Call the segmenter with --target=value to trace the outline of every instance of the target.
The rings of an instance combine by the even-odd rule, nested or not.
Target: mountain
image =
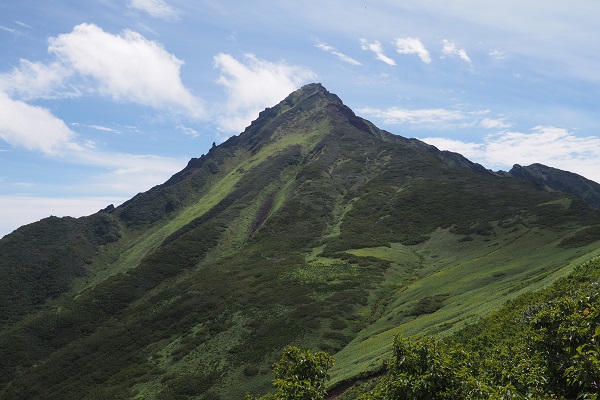
[[[597,209],[600,209],[600,184],[573,173],[546,166],[541,164],[536,163],[525,167],[515,164],[508,174],[514,177],[531,181],[549,190],[571,193],[579,197]]]
[[[22,227],[0,240],[0,399],[188,399],[232,399],[269,390],[270,366],[286,344],[325,350],[334,355],[333,386],[380,371],[396,334],[448,336],[521,294],[546,287],[580,263],[599,255],[600,212],[575,194],[545,188],[529,180],[493,173],[455,153],[441,151],[420,141],[396,136],[355,115],[339,98],[319,84],[309,84],[263,112],[245,131],[190,162],[184,169],[165,182],[115,208],[111,206],[91,216],[77,219],[53,217]]]

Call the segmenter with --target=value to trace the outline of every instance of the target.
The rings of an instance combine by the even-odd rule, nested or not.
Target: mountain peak
[[[330,92],[320,83],[311,83],[303,86],[299,89],[293,92],[282,101],[286,103],[296,104],[300,103],[305,100],[315,95],[323,97],[334,103],[344,104],[343,103],[340,98],[336,95]]]
[[[336,95],[330,92],[320,83],[311,83],[305,85],[291,93],[277,105],[268,108],[261,112],[258,117],[253,123],[260,120],[264,117],[274,116],[293,108],[300,107],[305,111],[311,108],[332,104],[338,107],[345,107],[341,99]]]
[[[232,138],[228,141],[227,145],[250,143],[254,147],[272,139],[272,134],[283,127],[286,132],[292,124],[305,130],[309,127],[307,123],[317,124],[325,119],[334,120],[338,123],[348,123],[370,135],[380,136],[377,129],[368,122],[359,117],[348,107],[342,101],[338,96],[330,92],[321,83],[310,83],[289,94],[286,98],[276,105],[260,112],[257,119],[253,121],[240,135]]]
[[[357,116],[350,108],[346,106],[338,96],[330,92],[320,83],[309,83],[291,93],[284,99],[274,106],[267,108],[260,112],[255,120],[238,135],[233,136],[223,143],[210,149],[207,155],[203,155],[199,158],[193,158],[184,169],[171,177],[164,185],[168,186],[180,181],[199,169],[216,152],[237,147],[245,147],[254,153],[267,144],[299,129],[303,131],[309,131],[316,128],[320,122],[328,119],[348,123],[358,129],[372,136],[383,137],[391,134],[385,134],[381,132],[370,123]]]

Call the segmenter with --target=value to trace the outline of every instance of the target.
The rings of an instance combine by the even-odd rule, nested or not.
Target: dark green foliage
[[[442,166],[432,170],[433,163],[416,169],[423,177],[402,180],[398,180],[387,173],[373,179],[353,196],[357,199],[342,226],[342,235],[327,246],[332,250],[372,247],[381,243],[400,242],[407,244],[418,244],[428,239],[427,235],[438,228],[451,228],[451,232],[462,235],[478,235],[489,236],[493,231],[491,221],[501,221],[512,215],[533,221],[533,225],[557,228],[571,221],[581,221],[583,210],[566,209],[559,205],[536,206],[551,200],[556,195],[532,189],[527,185],[492,176],[472,174]],[[405,151],[402,156],[412,161],[417,166],[424,161],[422,156],[413,155]],[[393,167],[399,168],[400,164]]]
[[[375,388],[359,397],[362,400],[473,399],[512,399],[538,398],[539,391],[521,393],[511,382],[506,380],[506,376],[515,367],[507,363],[517,361],[522,354],[514,355],[509,351],[496,350],[504,356],[497,355],[495,359],[483,359],[475,352],[467,352],[461,346],[456,344],[451,346],[441,341],[427,337],[416,339],[409,339],[399,336],[394,339],[393,350],[393,357],[387,364],[387,374],[383,377]],[[526,370],[527,376],[520,377],[534,381],[541,380],[541,376],[535,375],[536,370]]]
[[[79,219],[50,217],[33,224],[22,227],[4,238],[0,242],[0,326],[12,322],[35,307],[40,305],[49,299],[53,299],[70,289],[74,279],[85,275],[88,267],[95,258],[100,247],[120,239],[120,234],[118,225],[111,216],[104,214],[98,214]]]
[[[444,299],[448,296],[446,295],[438,295],[432,296],[423,297],[414,307],[410,314],[410,315],[415,316],[419,316],[425,314],[429,314],[434,312],[443,307],[444,303]]]
[[[219,231],[209,224],[187,233],[178,241],[165,246],[144,260],[143,264],[126,274],[116,276],[91,289],[84,292],[77,298],[64,303],[62,312],[51,314],[39,314],[26,323],[29,347],[23,348],[11,346],[11,336],[0,336],[0,347],[4,356],[0,363],[2,380],[12,379],[19,361],[30,357],[33,362],[52,353],[53,362],[40,369],[48,373],[36,379],[35,384],[29,384],[23,393],[35,393],[49,383],[66,378],[78,380],[76,376],[90,374],[97,378],[77,383],[80,391],[89,389],[109,378],[121,368],[139,358],[138,352],[152,342],[169,336],[168,332],[185,321],[175,305],[168,313],[149,319],[144,316],[134,326],[124,326],[124,319],[117,323],[107,323],[108,319],[117,320],[131,304],[153,288],[195,264],[214,243]],[[49,317],[51,321],[49,330],[36,330],[40,323],[48,325]],[[25,382],[31,378],[26,375],[20,378]],[[97,330],[105,323],[104,329]]]
[[[533,347],[540,352],[544,360],[544,366],[547,372],[549,391],[568,398],[580,397],[584,394],[600,394],[600,285],[597,281],[586,285],[581,285],[565,296],[550,301],[542,305],[542,310],[531,322],[536,334],[533,341]]]
[[[367,400],[384,399],[404,399],[409,400],[432,399],[449,399],[464,398],[466,392],[463,388],[464,383],[461,374],[465,373],[460,356],[450,353],[446,346],[434,339],[425,338],[412,341],[401,337],[396,337],[393,346],[393,358],[389,362],[387,367],[388,373],[382,379],[379,385],[369,393],[360,398]]]
[[[302,350],[293,346],[287,346],[282,354],[280,359],[273,367],[275,377],[273,384],[277,390],[275,393],[256,398],[256,400],[324,400],[326,393],[326,382],[329,378],[328,371],[333,365],[333,358],[327,353],[320,351],[313,355],[310,350]],[[247,395],[245,399],[250,400],[254,399],[251,395]]]
[[[206,394],[219,377],[218,373],[213,372],[207,375],[203,374],[185,374],[169,375],[165,376],[164,382],[166,383],[166,388],[161,391],[158,396],[158,399],[188,399],[203,393]]]
[[[597,225],[584,228],[573,235],[561,241],[560,246],[566,248],[571,248],[582,247],[593,243],[600,240],[600,225]]]
[[[153,191],[139,194],[117,209],[117,215],[130,226],[135,226],[139,227],[145,225],[158,221],[166,215],[178,209],[181,205],[180,195],[172,188],[157,188]]]

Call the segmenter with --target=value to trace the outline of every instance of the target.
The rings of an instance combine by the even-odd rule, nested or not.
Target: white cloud
[[[429,53],[422,42],[417,38],[409,37],[404,38],[399,38],[394,41],[396,47],[396,51],[401,54],[417,54],[423,62],[427,64],[431,62],[431,58]]]
[[[379,41],[375,41],[370,43],[365,39],[360,39],[361,47],[363,50],[372,51],[375,55],[377,59],[389,65],[393,66],[397,65],[395,61],[384,54],[383,49]]]
[[[103,172],[78,187],[78,191],[88,193],[119,193],[130,197],[140,191],[144,191],[153,186],[158,182],[163,182],[176,172],[184,167],[188,159],[176,159],[151,155],[140,155],[105,152],[96,149],[94,143],[90,141],[76,142],[77,136],[64,122],[53,115],[46,109],[13,99],[0,90],[0,138],[13,146],[40,152],[57,159],[78,165],[100,168]],[[114,131],[113,129],[98,125],[84,125],[91,128],[106,131]],[[83,126],[75,122],[74,126]]]
[[[505,132],[486,136],[481,143],[477,143],[441,138],[424,138],[423,141],[432,144],[441,149],[459,152],[472,160],[494,169],[510,169],[513,164],[529,165],[533,163],[541,163],[553,167],[577,173],[600,183],[600,137],[595,136],[581,137],[562,128],[541,126],[536,126],[530,133],[514,132]]]
[[[14,34],[18,33],[15,29],[9,28],[5,26],[1,25],[0,26],[0,30],[2,30],[8,32],[12,34]]]
[[[494,49],[489,52],[489,56],[497,60],[501,60],[506,59],[506,53],[502,51],[495,49]]]
[[[61,63],[55,62],[47,64],[20,59],[18,67],[14,67],[10,73],[0,74],[0,90],[17,96],[25,100],[29,100],[37,98],[49,98],[72,97],[77,96],[78,92],[72,88],[66,91],[63,87],[65,80],[72,75],[72,71]]]
[[[186,134],[194,138],[200,135],[200,132],[192,128],[185,126],[180,123],[177,126],[177,128]]]
[[[99,125],[86,125],[90,128],[101,131],[106,132],[120,133],[121,132],[115,129]]]
[[[183,84],[180,77],[180,69],[184,62],[168,52],[158,43],[145,38],[137,32],[126,30],[118,35],[113,35],[92,24],[80,24],[75,27],[72,32],[49,39],[49,51],[57,55],[63,63],[82,75],[94,78],[98,84],[98,89],[101,94],[123,101],[129,101],[151,106],[160,109],[168,109],[175,112],[184,111],[189,117],[200,118],[205,114],[199,99],[193,96]]]
[[[491,163],[500,164],[509,155],[513,158],[515,163],[524,163],[534,157],[541,163],[554,163],[561,160],[570,159],[588,159],[593,156],[600,160],[600,138],[594,137],[581,138],[562,128],[538,126],[532,129],[532,133],[508,132],[486,138],[487,153],[486,157]]]
[[[100,125],[92,124],[86,124],[75,122],[69,124],[72,126],[75,127],[80,127],[89,128],[100,131],[105,132],[118,133],[122,133],[119,130],[112,128]]]
[[[479,160],[485,145],[479,143],[461,142],[463,141],[446,138],[436,137],[430,137],[428,138],[419,139],[438,148],[442,150],[446,150],[459,153],[471,160]]]
[[[161,18],[169,20],[178,18],[177,12],[163,0],[129,0],[129,7],[139,10],[143,11],[154,17]]]
[[[364,108],[357,110],[362,114],[372,116],[378,118],[382,118],[384,123],[391,125],[396,124],[404,124],[425,125],[431,127],[444,127],[449,124],[467,120],[470,116],[480,114],[485,112],[476,112],[466,113],[462,111],[454,110],[448,110],[441,108],[428,108],[412,110],[395,107],[391,107],[384,110],[372,108]]]
[[[220,71],[220,76],[217,82],[227,90],[227,102],[217,119],[221,129],[227,132],[241,132],[251,121],[255,119],[260,111],[277,103],[305,83],[316,79],[317,75],[305,67],[290,65],[283,62],[275,63],[260,59],[250,53],[245,56],[244,62],[240,62],[229,54],[220,53],[214,57],[215,65]]]
[[[502,130],[510,128],[512,125],[506,121],[506,118],[491,118],[486,116],[490,114],[490,110],[467,111],[459,110],[452,110],[439,108],[421,109],[410,109],[395,107],[391,107],[386,109],[366,108],[358,109],[358,112],[363,115],[382,119],[384,123],[389,125],[402,124],[410,125],[414,128],[443,129],[456,128],[473,128],[475,127],[492,130]]]
[[[511,124],[506,122],[507,121],[503,118],[496,119],[488,118],[484,118],[479,122],[479,126],[486,129],[507,129],[511,127],[512,126]]]
[[[53,155],[57,154],[70,145],[71,141],[75,136],[74,132],[70,130],[64,122],[53,115],[46,109],[40,107],[29,105],[21,101],[11,99],[8,95],[0,91],[0,138],[13,146],[20,147],[30,150],[40,151],[47,154]]]
[[[23,27],[31,29],[32,27],[29,25],[23,22],[16,20],[13,21],[13,22],[18,25]]]
[[[457,56],[464,61],[470,64],[472,63],[470,58],[464,49],[458,49],[457,44],[446,39],[443,39],[443,46],[442,51],[443,57],[447,56],[452,57]]]
[[[328,45],[325,43],[317,40],[317,42],[314,46],[322,50],[330,53],[335,56],[342,61],[352,65],[360,66],[362,63],[338,51],[332,46]]]

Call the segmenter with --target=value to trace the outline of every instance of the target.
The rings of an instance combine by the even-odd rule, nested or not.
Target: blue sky
[[[213,142],[219,143],[242,130],[265,108],[273,105],[304,83],[320,82],[361,116],[394,134],[419,138],[444,149],[454,150],[489,168],[508,170],[515,162],[526,166],[537,161],[600,181],[600,23],[600,3],[594,0],[560,1],[517,0],[341,1],[240,1],[128,0],[52,1],[22,0],[0,2],[0,236],[49,215],[85,216],[111,203],[117,204],[160,183],[185,166],[188,160],[207,152]]]

